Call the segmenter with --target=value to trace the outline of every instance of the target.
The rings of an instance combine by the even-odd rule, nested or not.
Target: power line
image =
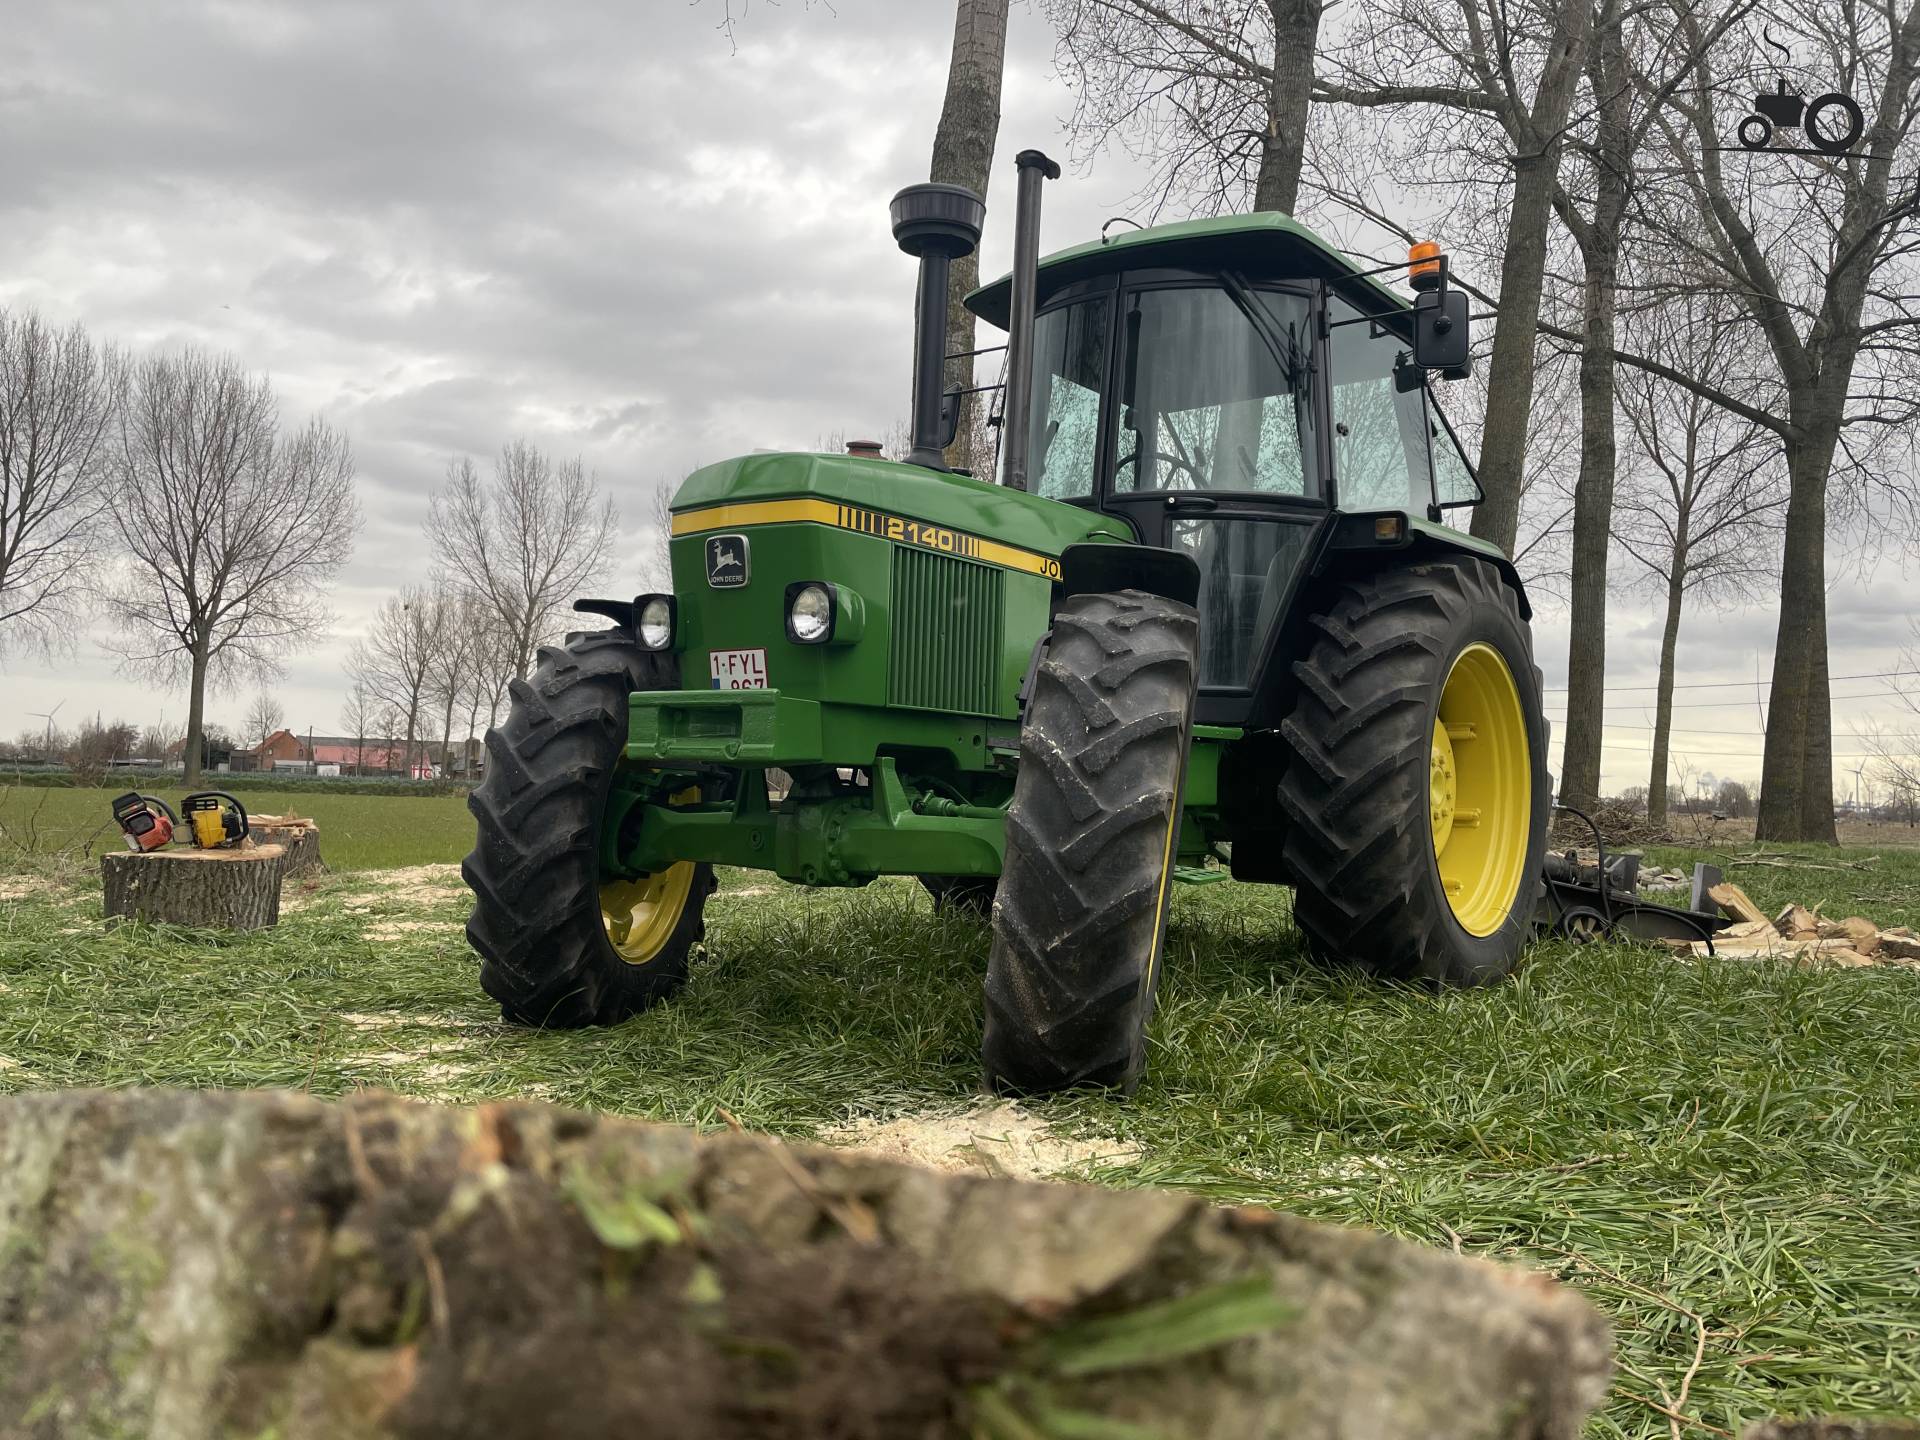
[[[1742,708],[1753,703],[1755,696],[1744,696],[1728,701],[1700,701],[1674,702],[1670,708]],[[1859,694],[1830,695],[1829,699],[1833,702],[1903,698],[1897,691],[1881,690]],[[1642,701],[1625,701],[1623,705],[1652,705],[1657,702],[1651,699]],[[1564,706],[1565,701],[1554,701],[1547,703]]]
[[[1770,679],[1721,682],[1691,682],[1673,685],[1674,690],[1710,688],[1751,688],[1771,684]],[[1920,670],[1908,669],[1864,674],[1828,676],[1829,682],[1892,678],[1908,676],[1920,676]],[[1645,690],[1658,691],[1658,683],[1652,684],[1602,687],[1604,693]],[[1546,691],[1566,692],[1569,686],[1543,686]]]

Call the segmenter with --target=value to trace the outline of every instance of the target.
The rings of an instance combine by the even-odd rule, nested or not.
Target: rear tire
[[[1042,1093],[1083,1085],[1133,1089],[1144,1068],[1146,1035],[1161,959],[1197,677],[1198,621],[1193,607],[1139,591],[1069,597],[1061,606],[1034,683],[1021,737],[1021,762],[1010,807],[985,988],[984,1069],[988,1088],[1007,1093]]]
[[[1293,668],[1299,698],[1280,732],[1292,752],[1278,791],[1288,821],[1285,861],[1295,880],[1294,918],[1312,954],[1350,961],[1382,976],[1473,986],[1508,975],[1530,935],[1539,895],[1551,794],[1539,675],[1514,594],[1486,561],[1462,559],[1395,568],[1339,584],[1309,620],[1316,640]],[[1441,725],[1442,696],[1464,665],[1474,675],[1507,676],[1514,737],[1524,736],[1524,751],[1510,745],[1490,806],[1453,809],[1456,781],[1463,796],[1486,777],[1474,772],[1495,750],[1495,726]],[[1443,859],[1457,832],[1467,844],[1487,845],[1489,860],[1477,869]],[[1463,731],[1458,742],[1439,738],[1449,730]],[[1442,880],[1443,863],[1451,863],[1455,876]]]
[[[468,800],[479,827],[476,845],[461,870],[475,897],[467,938],[482,958],[481,984],[509,1020],[553,1029],[616,1023],[669,997],[686,983],[691,950],[704,938],[703,904],[716,885],[710,865],[685,863],[663,872],[644,927],[635,908],[605,908],[600,858],[603,815],[627,735],[629,695],[636,690],[677,689],[677,667],[671,658],[645,651],[620,630],[569,635],[565,647],[544,647],[532,678],[510,682],[511,708],[504,724],[488,733],[486,778]],[[635,958],[623,958],[611,935],[617,931]],[[632,888],[606,892],[633,901]]]

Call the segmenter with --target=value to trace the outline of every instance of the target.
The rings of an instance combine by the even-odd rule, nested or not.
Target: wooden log
[[[281,868],[282,877],[327,873],[321,855],[319,829],[313,820],[295,816],[249,816],[249,835],[257,845],[279,845],[284,852]]]
[[[284,1440],[552,1434],[806,1440],[829,1436],[1181,1436],[1204,1440],[1573,1440],[1609,1388],[1608,1327],[1586,1300],[1544,1275],[1261,1209],[1224,1209],[1197,1195],[938,1174],[879,1158],[511,1103],[462,1110],[367,1093],[335,1105],[297,1094],[132,1089],[0,1096],[0,1418],[45,1411],[37,1427],[0,1420],[6,1436],[213,1436],[273,1434]]]
[[[101,855],[106,917],[110,926],[125,918],[194,927],[253,930],[277,925],[284,853],[277,845],[239,849],[205,850],[177,847],[149,853],[111,852]]]

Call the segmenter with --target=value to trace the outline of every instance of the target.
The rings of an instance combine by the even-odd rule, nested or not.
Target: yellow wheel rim
[[[658,957],[671,939],[691,897],[695,876],[695,863],[679,862],[658,873],[603,884],[599,892],[602,919],[610,946],[624,962],[643,966]],[[669,797],[674,804],[699,798],[700,790],[695,786]]]
[[[603,885],[599,892],[602,917],[609,943],[623,961],[639,966],[653,960],[663,951],[677,927],[692,891],[695,867],[693,862],[680,862],[659,873]]]
[[[1532,768],[1525,713],[1516,683],[1504,658],[1487,643],[1474,643],[1458,654],[1444,684],[1431,742],[1428,804],[1434,855],[1442,886],[1456,921],[1472,936],[1490,936],[1507,920],[1519,895],[1528,846],[1531,815]]]

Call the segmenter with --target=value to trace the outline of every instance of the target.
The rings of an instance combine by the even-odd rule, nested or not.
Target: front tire
[[[563,647],[544,647],[532,678],[510,682],[511,708],[504,724],[488,733],[486,778],[468,800],[478,825],[477,842],[461,870],[476,899],[466,934],[482,959],[481,984],[508,1020],[552,1029],[616,1023],[667,998],[686,984],[690,952],[704,938],[704,902],[716,886],[710,865],[682,862],[652,876],[608,881],[600,871],[600,843],[604,813],[627,735],[629,695],[634,691],[678,688],[673,659],[642,650],[622,631],[572,634]]]
[[[1042,1093],[1083,1085],[1132,1090],[1144,1069],[1146,1032],[1160,967],[1196,686],[1199,624],[1193,607],[1139,591],[1073,596],[1062,603],[1035,680],[1021,735],[1021,760],[1009,813],[985,988],[984,1071],[989,1088],[1006,1093]]]
[[[1539,894],[1551,796],[1540,680],[1516,598],[1490,563],[1463,559],[1399,567],[1339,584],[1309,621],[1318,638],[1293,669],[1299,697],[1281,732],[1291,752],[1278,794],[1288,822],[1285,859],[1296,885],[1294,916],[1313,954],[1351,961],[1381,976],[1472,986],[1508,975],[1529,937]]]

